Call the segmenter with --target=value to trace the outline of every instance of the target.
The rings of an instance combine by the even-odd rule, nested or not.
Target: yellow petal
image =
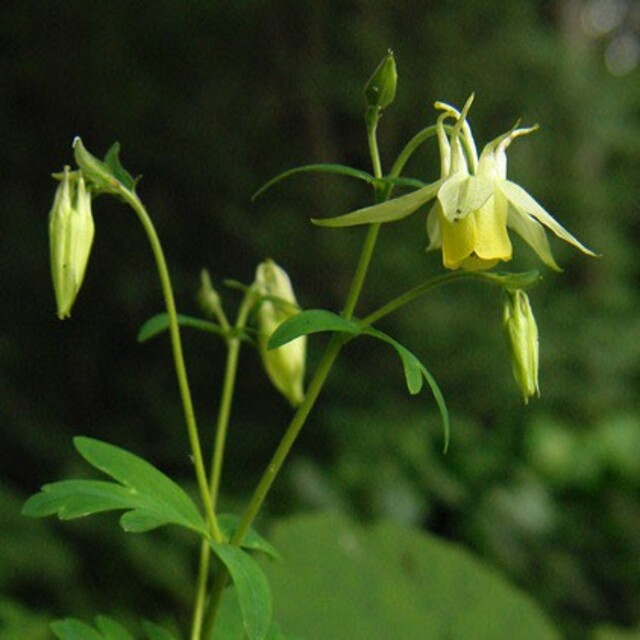
[[[494,196],[473,215],[476,221],[476,235],[475,252],[478,257],[485,260],[510,260],[512,256],[512,246],[507,231],[507,215],[508,203],[501,193],[497,192]]]
[[[453,269],[457,269],[465,259],[466,259],[474,252],[476,240],[476,223],[474,215],[470,215],[463,219],[456,222],[449,222],[439,209],[439,216],[443,254],[443,263],[446,268]]]

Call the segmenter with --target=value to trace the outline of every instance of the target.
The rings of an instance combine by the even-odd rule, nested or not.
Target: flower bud
[[[504,328],[512,360],[514,377],[523,394],[525,403],[528,403],[529,396],[539,395],[538,376],[539,347],[538,340],[538,330],[528,297],[524,291],[518,290],[506,290],[507,294],[504,309]]]
[[[306,336],[300,337],[278,348],[269,350],[267,346],[270,336],[281,323],[300,311],[288,276],[284,270],[271,260],[267,260],[259,265],[256,272],[255,288],[258,294],[263,297],[258,310],[259,334],[259,348],[264,367],[272,383],[289,401],[294,406],[300,405],[304,397],[303,387],[306,353]]]
[[[94,223],[91,210],[91,194],[87,191],[82,175],[72,174],[66,166],[61,181],[56,193],[49,221],[49,233],[52,276],[59,318],[63,319],[70,316],[71,309],[82,284],[88,261],[94,236]]]
[[[378,66],[366,84],[364,90],[365,98],[368,106],[382,110],[391,104],[395,97],[397,82],[397,71],[393,53],[390,49],[385,57]]]

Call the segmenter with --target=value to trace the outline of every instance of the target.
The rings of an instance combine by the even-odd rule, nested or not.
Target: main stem
[[[347,339],[339,334],[333,336],[323,354],[308,388],[304,399],[294,416],[262,476],[255,490],[239,524],[230,541],[233,545],[240,545],[250,528],[264,502],[269,491],[317,400],[329,375],[330,371]],[[369,226],[365,240],[342,314],[346,318],[352,317],[358,302],[370,264],[381,224],[374,224]],[[216,614],[228,576],[226,569],[222,566],[214,581],[208,619],[204,629],[208,635],[212,632]],[[382,178],[382,171],[376,135],[379,114],[367,123],[368,142],[375,178]],[[376,190],[376,201],[381,201],[388,192]]]
[[[215,541],[222,541],[222,534],[218,525],[209,491],[204,463],[186,369],[178,323],[176,306],[167,265],[163,250],[155,228],[143,204],[135,194],[127,190],[123,190],[121,195],[133,209],[136,213],[148,237],[155,259],[169,321],[169,326],[174,362],[183,408],[191,451],[199,490],[210,532]]]

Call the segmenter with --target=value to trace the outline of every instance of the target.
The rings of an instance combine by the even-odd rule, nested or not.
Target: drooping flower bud
[[[393,53],[390,49],[387,54],[380,63],[366,84],[364,90],[365,97],[368,107],[383,110],[392,103],[395,97],[397,82],[397,71]]]
[[[256,292],[263,298],[258,309],[259,333],[259,348],[264,367],[272,383],[289,401],[294,406],[300,405],[304,397],[303,384],[306,355],[306,336],[300,337],[278,348],[269,350],[267,346],[270,336],[281,323],[299,312],[299,307],[289,278],[286,272],[272,260],[266,260],[257,267],[255,284]]]
[[[61,182],[57,190],[50,214],[49,225],[51,268],[58,313],[60,320],[70,316],[70,312],[82,284],[88,261],[94,236],[94,224],[91,208],[91,193],[86,189],[83,177],[65,167]]]
[[[511,355],[514,377],[523,394],[525,404],[532,395],[539,395],[538,374],[539,350],[538,331],[536,323],[527,294],[523,290],[507,290],[504,311],[504,329]]]

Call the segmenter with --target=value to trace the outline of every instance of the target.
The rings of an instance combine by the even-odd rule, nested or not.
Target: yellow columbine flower
[[[473,99],[471,95],[461,113],[451,106],[437,102],[436,107],[446,112],[438,118],[437,129],[441,161],[441,179],[404,196],[336,218],[313,221],[321,226],[340,227],[362,224],[391,222],[406,217],[431,200],[436,199],[427,219],[427,229],[430,241],[429,249],[442,248],[444,266],[451,269],[479,270],[491,268],[500,261],[509,261],[512,256],[512,248],[507,229],[512,229],[528,243],[546,265],[559,271],[550,249],[544,227],[588,255],[596,255],[581,243],[551,216],[542,206],[519,185],[507,179],[506,149],[515,138],[533,132],[538,127],[514,128],[486,145],[479,157],[466,117]],[[449,139],[444,128],[444,120],[454,117],[456,121]]]

